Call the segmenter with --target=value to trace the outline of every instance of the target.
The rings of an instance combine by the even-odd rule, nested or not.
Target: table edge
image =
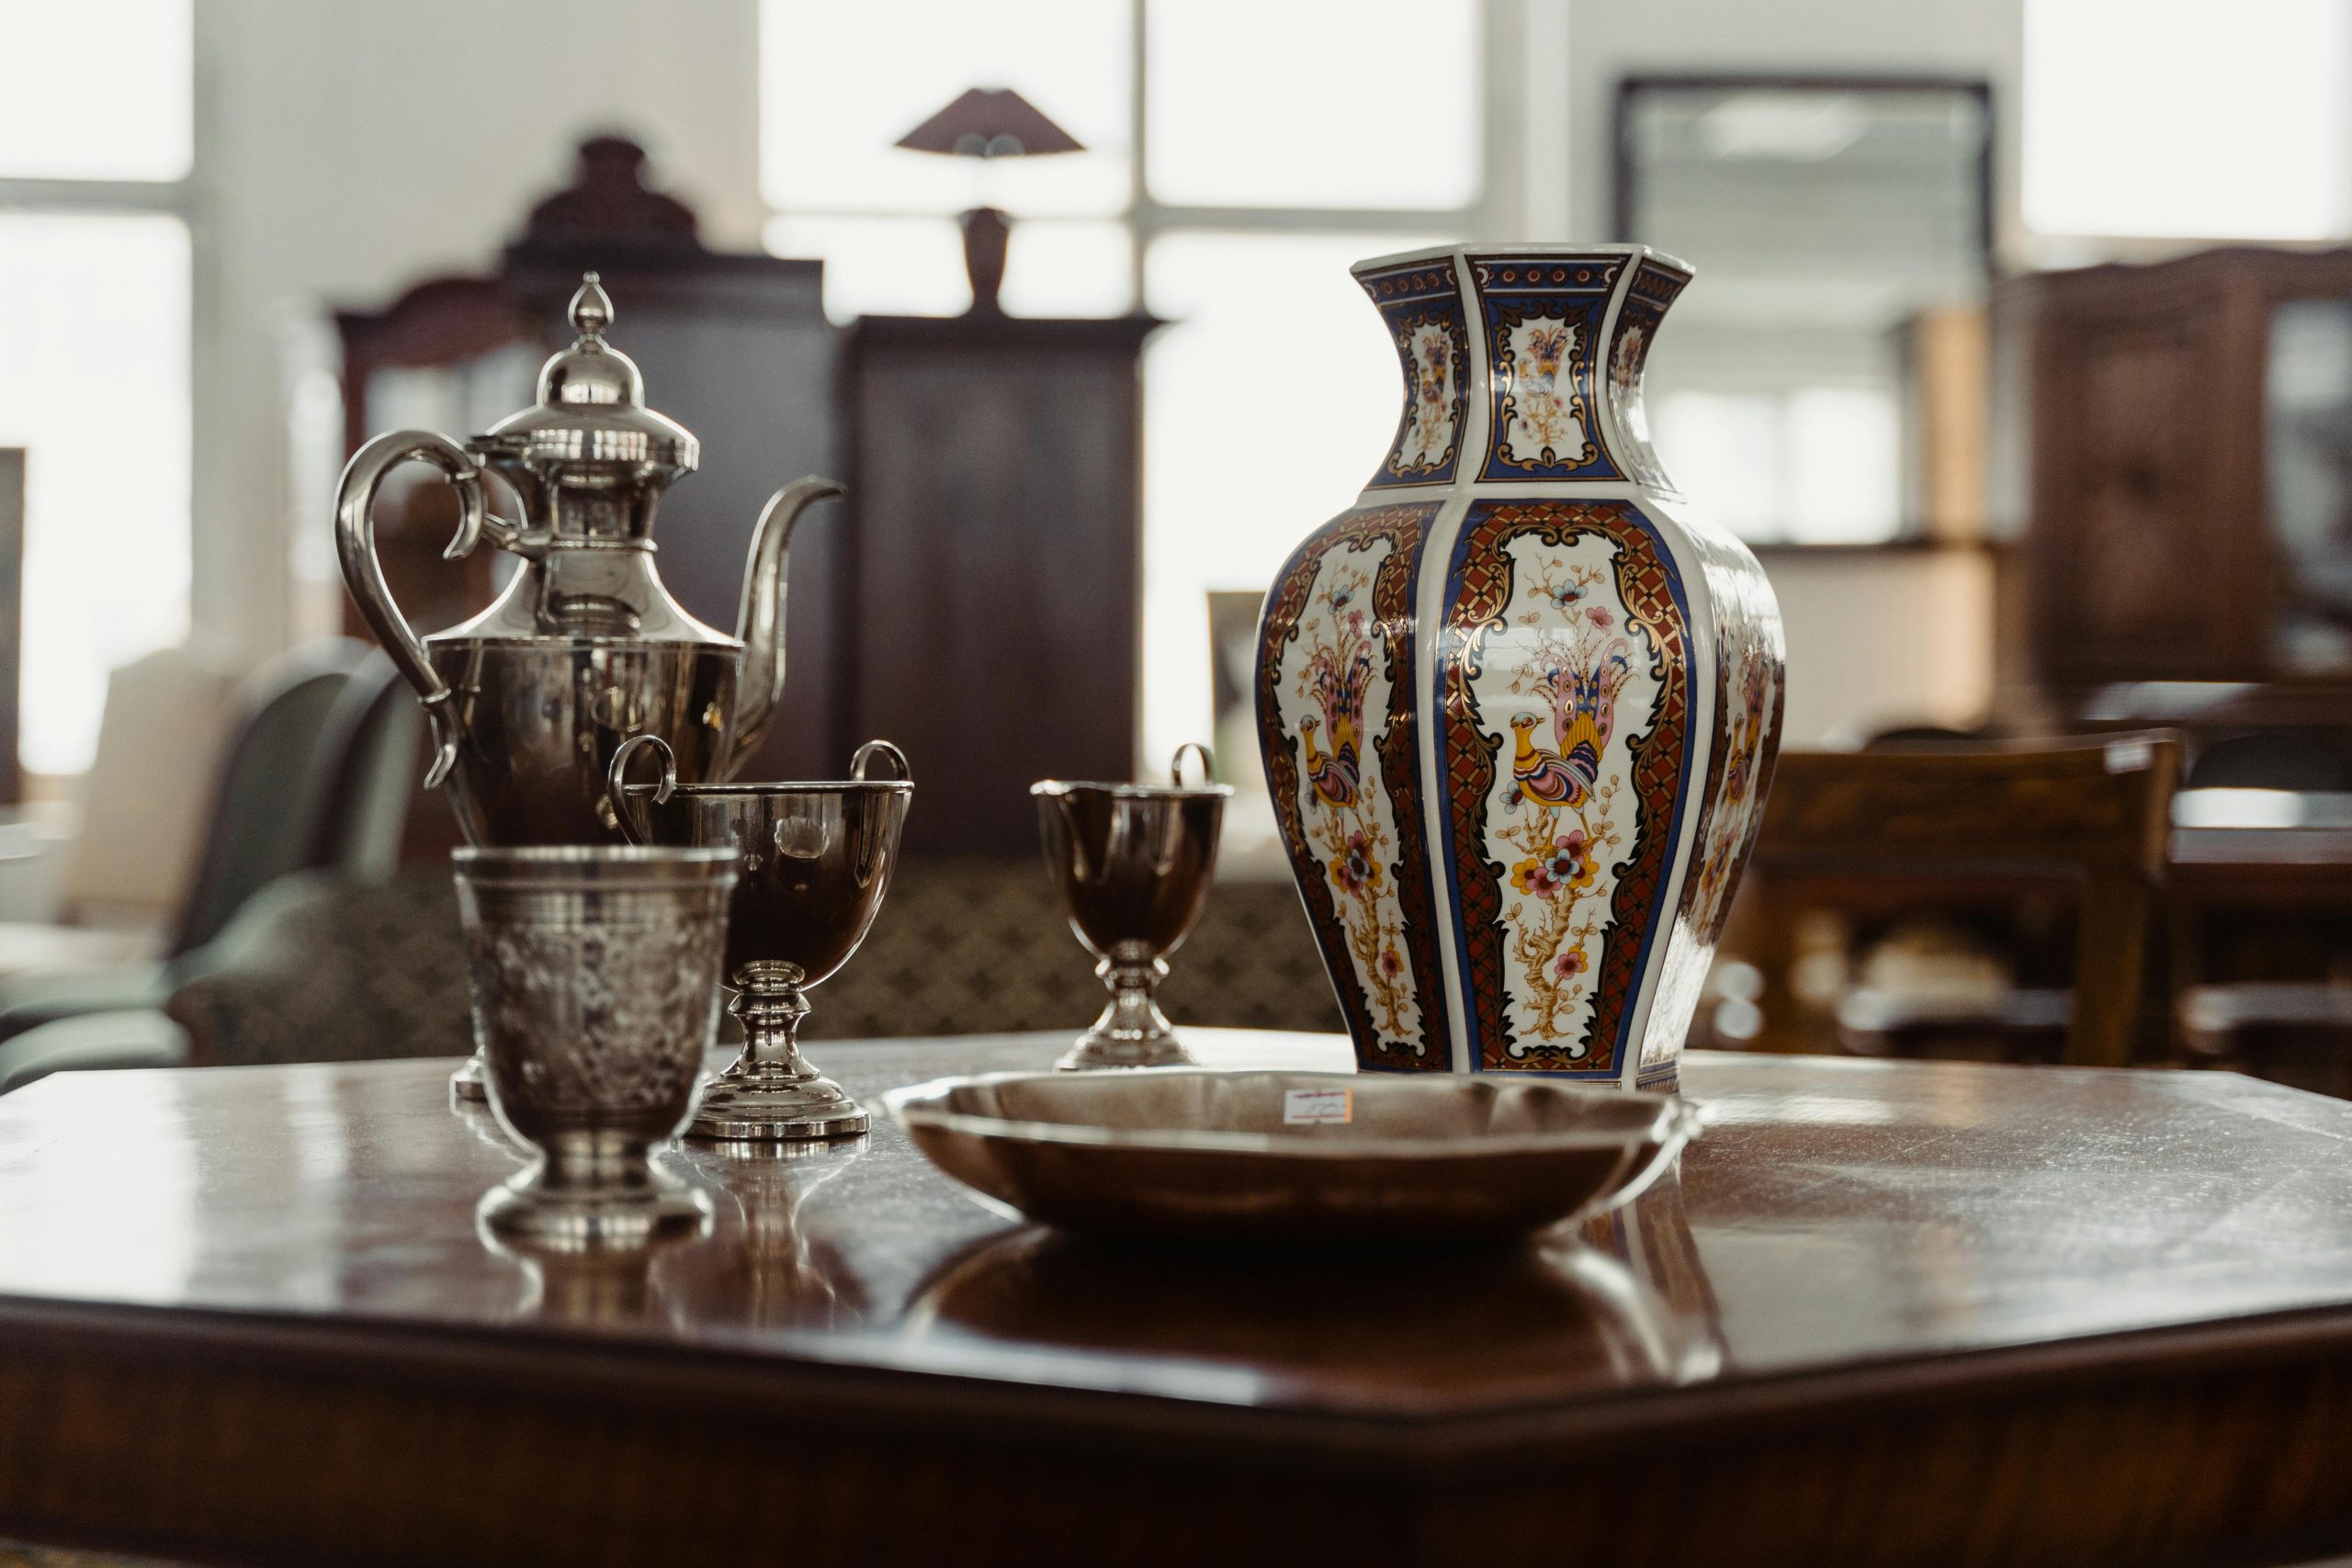
[[[826,1424],[903,1430],[910,1421],[934,1436],[965,1425],[985,1441],[1096,1444],[1107,1434],[1195,1450],[1204,1443],[1312,1464],[1399,1461],[1425,1478],[1433,1461],[1472,1464],[1534,1442],[1587,1441],[1636,1434],[1649,1439],[1733,1424],[1802,1424],[1855,1411],[2012,1402],[2086,1384],[2119,1382],[2141,1387],[2235,1367],[2352,1359],[2352,1304],[2290,1309],[2222,1320],[1686,1384],[1647,1386],[1555,1403],[1382,1411],[1244,1404],[1152,1393],[1004,1381],[967,1373],[743,1352],[727,1347],[511,1329],[493,1337],[435,1325],[377,1320],[329,1322],[277,1314],[0,1297],[0,1361],[62,1349],[129,1362],[210,1365],[308,1382],[398,1379],[404,1386],[447,1385],[470,1403],[493,1391],[646,1412],[705,1409],[720,1401],[739,1415],[807,1423],[821,1404]]]

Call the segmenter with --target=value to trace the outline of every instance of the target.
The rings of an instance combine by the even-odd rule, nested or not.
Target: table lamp
[[[1080,152],[1083,146],[1014,90],[973,87],[896,142],[908,150],[984,160]],[[975,314],[997,314],[1009,235],[1008,215],[993,206],[980,205],[961,214],[966,262],[973,296],[971,310]]]

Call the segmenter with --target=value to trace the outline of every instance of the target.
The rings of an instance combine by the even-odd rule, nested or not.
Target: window
[[[984,201],[1015,216],[1002,302],[1012,315],[1117,315],[1142,306],[1171,321],[1146,350],[1144,756],[1156,761],[1211,730],[1210,594],[1264,589],[1293,544],[1353,499],[1377,462],[1402,391],[1394,355],[1347,267],[1363,257],[1507,228],[1493,220],[1481,153],[1500,107],[1484,98],[1485,6],[1477,0],[1009,0],[979,9],[944,0],[880,7],[765,0],[763,32],[763,185],[775,214],[765,236],[772,252],[824,257],[828,312],[953,314],[969,306],[956,213]],[[1012,85],[1088,147],[1087,152],[989,164],[899,151],[891,143],[968,87]],[[1253,432],[1266,388],[1235,388],[1233,367],[1269,359],[1316,366],[1317,408],[1276,450]],[[1395,49],[1412,39],[1410,113],[1398,113]],[[890,73],[827,73],[810,62],[887,57]],[[1213,485],[1181,454],[1212,448],[1228,456]]]
[[[2028,0],[2025,7],[2022,207],[2028,227],[2052,235],[2312,240],[2342,236],[2352,223],[2352,10],[2340,0],[2250,0],[2222,14],[2200,0]]]
[[[0,2],[0,446],[27,448],[20,760],[32,773],[74,773],[86,766],[95,745],[107,673],[116,665],[183,638],[188,626],[191,244],[184,210],[192,153],[192,24],[189,0],[79,0],[74,6]]]
[[[1990,265],[1990,89],[1977,82],[1889,79],[1687,76],[1627,79],[1619,88],[1620,230],[1698,262],[1704,283],[1679,303],[1648,365],[1646,399],[1660,458],[1696,505],[1750,541],[1825,544],[1880,543],[1926,527],[1925,497],[1907,479],[1930,463],[1920,425],[1906,432],[1906,400],[1919,394],[1915,337],[1924,318],[1958,310],[1978,316]],[[1982,523],[1973,516],[1934,520],[1966,528]]]
[[[1901,426],[1896,397],[1892,387],[1866,383],[1801,385],[1788,390],[1724,392],[1663,388],[1653,393],[1655,439],[1680,488],[1714,520],[1750,540],[1815,544],[1855,544],[1884,541],[1901,533]]]

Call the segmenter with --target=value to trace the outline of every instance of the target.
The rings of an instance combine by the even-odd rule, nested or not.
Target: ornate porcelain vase
[[[1670,1086],[1733,889],[1752,845],[1778,742],[1784,650],[1773,592],[1749,551],[1691,512],[1663,471],[1648,440],[1640,388],[1650,341],[1690,269],[1641,245],[1464,247],[1386,257],[1353,268],[1402,358],[1408,399],[1394,443],[1356,504],[1313,533],[1288,559],[1267,598],[1258,640],[1257,715],[1270,787],[1294,868],[1363,1069],[1532,1073],[1645,1087]]]

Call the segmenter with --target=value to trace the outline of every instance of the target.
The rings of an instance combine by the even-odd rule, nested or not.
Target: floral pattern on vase
[[[1457,275],[1451,258],[1363,276],[1361,281],[1379,309],[1406,369],[1408,384],[1404,413],[1391,452],[1372,483],[1374,488],[1449,482],[1455,475],[1466,417],[1469,348]]]
[[[1535,259],[1472,256],[1469,260],[1490,358],[1491,433],[1481,479],[1620,478],[1600,443],[1595,391],[1596,349],[1612,292],[1624,267],[1623,257]]]
[[[1690,511],[1657,464],[1641,410],[1642,378],[1659,321],[1691,277],[1688,268],[1639,246],[1460,248],[1379,259],[1355,268],[1397,349],[1406,399],[1396,436],[1355,506],[1308,536],[1276,581],[1261,624],[1257,675],[1261,739],[1281,829],[1363,1068],[1539,1073],[1634,1087],[1669,1085],[1729,900],[1755,835],[1779,736],[1782,643],[1771,589],[1747,548]],[[1409,483],[1428,498],[1402,507],[1393,491]]]
[[[1423,548],[1435,504],[1378,506],[1343,514],[1290,559],[1271,596],[1261,634],[1257,714],[1277,815],[1351,1032],[1382,1066],[1446,1070],[1451,1055],[1433,938],[1434,913],[1417,774],[1416,652],[1410,634]]]
[[[1632,1026],[1623,976],[1639,968],[1657,927],[1666,845],[1676,836],[1691,748],[1688,715],[1689,617],[1679,572],[1650,522],[1623,502],[1473,502],[1449,571],[1440,651],[1441,765],[1450,784],[1447,876],[1463,925],[1470,1057],[1487,1070],[1528,1066],[1614,1074]]]

